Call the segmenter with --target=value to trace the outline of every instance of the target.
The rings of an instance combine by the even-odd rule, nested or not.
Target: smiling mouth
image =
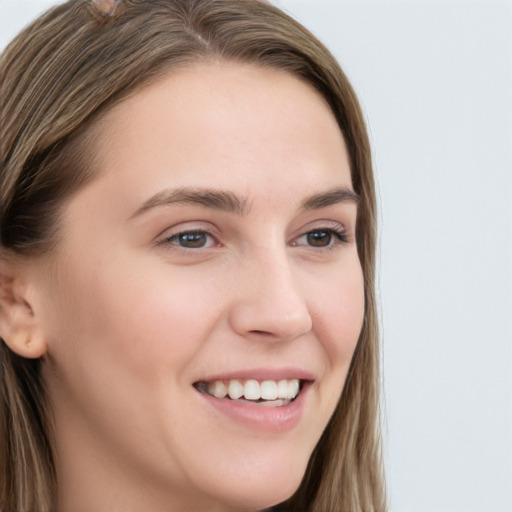
[[[303,386],[304,382],[298,379],[294,379],[268,380],[260,381],[253,379],[242,380],[240,379],[232,379],[228,381],[219,380],[207,382],[204,381],[193,384],[201,392],[216,398],[261,405],[277,407],[284,406],[294,401],[299,394]]]

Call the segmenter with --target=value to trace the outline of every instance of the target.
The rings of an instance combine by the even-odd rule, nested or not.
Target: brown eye
[[[333,235],[331,231],[321,230],[316,230],[318,231],[313,231],[306,234],[306,238],[308,245],[315,247],[326,247],[331,244]]]
[[[306,232],[293,241],[292,246],[312,247],[310,248],[327,249],[348,242],[346,234],[343,226],[336,224],[336,227],[331,228],[323,227]]]
[[[198,249],[207,247],[211,242],[211,237],[208,233],[204,232],[183,232],[168,238],[168,242],[172,244],[177,245],[184,248],[193,249]]]

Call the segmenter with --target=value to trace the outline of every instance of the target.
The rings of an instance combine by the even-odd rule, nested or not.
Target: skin
[[[364,307],[363,278],[355,242],[357,203],[346,199],[321,208],[302,208],[309,196],[340,188],[352,190],[348,156],[341,132],[327,104],[310,86],[285,73],[237,64],[196,64],[167,75],[124,100],[98,123],[96,155],[98,177],[72,197],[61,214],[61,241],[52,253],[28,268],[30,303],[45,354],[44,376],[55,416],[59,511],[89,512],[116,511],[257,511],[284,500],[298,488],[313,449],[338,402],[362,324]],[[211,407],[192,384],[209,376],[252,369],[300,369],[315,377],[306,397],[299,423],[285,432],[265,432],[229,417]],[[165,191],[182,187],[222,190],[236,196],[245,211],[229,211],[189,202],[143,208],[149,199]],[[178,233],[201,230],[198,247],[182,247]],[[311,244],[311,232],[320,236],[320,245]],[[328,230],[341,230],[343,241]]]

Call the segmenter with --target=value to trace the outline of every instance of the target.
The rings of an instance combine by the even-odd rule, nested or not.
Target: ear
[[[12,351],[23,357],[30,358],[38,358],[44,355],[46,351],[46,343],[32,305],[31,290],[28,273],[22,264],[0,257],[0,336]]]

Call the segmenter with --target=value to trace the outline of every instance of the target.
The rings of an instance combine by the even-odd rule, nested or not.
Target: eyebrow
[[[311,210],[320,209],[340,203],[350,202],[358,205],[360,201],[360,196],[350,189],[345,187],[338,187],[333,189],[313,195],[305,199],[302,204],[302,208],[305,210]]]
[[[171,189],[162,191],[149,198],[130,218],[135,218],[154,208],[174,204],[196,204],[207,208],[234,213],[244,217],[248,212],[248,200],[245,198],[241,198],[230,191],[203,188],[183,187],[185,188]],[[321,209],[339,203],[350,202],[358,204],[360,200],[359,196],[353,191],[345,187],[339,187],[310,196],[303,201],[301,207],[304,210],[310,210]]]
[[[174,204],[195,204],[212,209],[235,213],[242,216],[247,213],[247,203],[246,199],[241,199],[233,193],[229,191],[211,189],[186,187],[184,188],[172,189],[163,191],[156,194],[146,201],[130,218],[138,217],[147,211],[156,207]]]

